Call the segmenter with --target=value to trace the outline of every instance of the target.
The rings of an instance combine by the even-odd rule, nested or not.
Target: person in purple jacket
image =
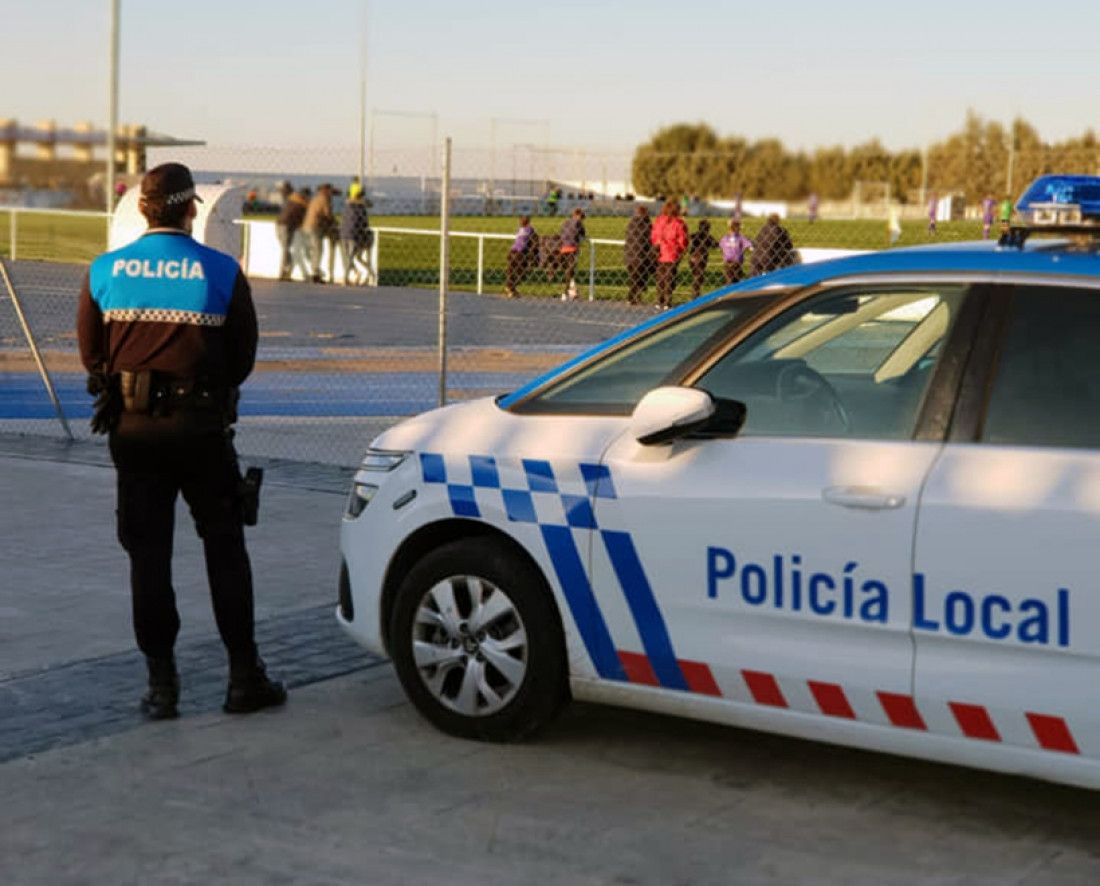
[[[937,194],[933,193],[928,204],[928,233],[934,236],[937,232],[938,198]]]
[[[987,193],[981,204],[982,212],[982,219],[983,239],[989,239],[993,222],[995,217],[996,202],[992,195]]]
[[[560,260],[564,275],[561,301],[574,301],[578,298],[574,278],[580,245],[587,235],[584,225],[585,212],[581,209],[577,208],[572,211],[571,217],[562,224],[560,232]]]
[[[505,295],[509,298],[519,298],[518,286],[522,284],[530,265],[530,259],[538,253],[538,236],[530,222],[530,216],[520,216],[518,231],[508,254],[505,281]]]
[[[753,244],[751,240],[741,233],[741,221],[734,218],[729,221],[729,230],[719,241],[719,247],[722,253],[723,259],[724,279],[727,284],[739,282],[744,278],[743,262],[746,251],[753,249]]]

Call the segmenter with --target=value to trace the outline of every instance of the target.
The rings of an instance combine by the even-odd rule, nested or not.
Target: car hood
[[[495,398],[489,397],[446,406],[408,419],[387,430],[372,441],[371,448],[396,451],[447,452],[465,455],[485,454],[548,458],[598,459],[612,440],[627,428],[630,419],[619,416],[516,415],[501,408]]]

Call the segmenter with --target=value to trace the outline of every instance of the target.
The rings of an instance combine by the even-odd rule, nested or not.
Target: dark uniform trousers
[[[108,443],[117,472],[118,494],[117,524],[119,541],[130,557],[134,630],[139,648],[147,657],[164,658],[171,656],[180,625],[171,574],[176,495],[182,492],[204,546],[206,567],[217,625],[232,664],[247,667],[255,660],[252,577],[237,494],[238,464],[230,436],[209,414],[181,410],[167,416],[124,414]]]

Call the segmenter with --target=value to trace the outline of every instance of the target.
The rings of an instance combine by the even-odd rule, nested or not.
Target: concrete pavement
[[[179,649],[186,695],[180,721],[145,725],[135,712],[144,674],[130,639],[124,558],[113,537],[113,475],[99,446],[0,436],[0,884],[245,883],[549,883],[1094,884],[1100,881],[1100,800],[1095,793],[629,711],[575,704],[538,742],[497,747],[448,739],[429,727],[409,708],[388,664],[371,660],[342,637],[333,623],[337,529],[348,472],[288,462],[270,462],[260,525],[249,535],[257,579],[258,631],[269,664],[295,685],[286,709],[235,719],[219,713],[225,666],[209,608],[199,548],[184,512],[179,514],[176,578],[184,626]]]

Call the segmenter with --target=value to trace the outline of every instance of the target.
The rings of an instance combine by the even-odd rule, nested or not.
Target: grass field
[[[107,222],[104,216],[81,217],[32,213],[20,213],[15,216],[15,256],[21,260],[38,260],[77,263],[87,262],[106,249],[107,239]],[[12,213],[0,210],[0,256],[10,259],[12,251]]]
[[[438,286],[438,238],[422,235],[404,235],[387,232],[379,236],[380,282],[385,285]],[[804,219],[785,223],[796,246],[859,249],[882,249],[888,245],[885,221],[822,220],[811,225]],[[596,244],[595,296],[599,299],[625,299],[627,283],[621,246]],[[936,237],[929,235],[923,221],[905,222],[899,246],[976,239],[982,235],[977,222],[953,222],[940,225]],[[451,242],[452,286],[457,289],[472,290],[477,287],[478,243],[476,238],[454,237]],[[483,282],[485,292],[498,293],[503,289],[508,240],[488,239],[484,241]],[[452,231],[512,234],[516,229],[516,219],[508,217],[460,217],[452,220]],[[593,217],[584,222],[590,238],[622,240],[627,218]],[[379,227],[401,227],[425,230],[439,230],[438,218],[407,216],[374,216],[371,223]],[[551,296],[561,293],[561,283],[547,280],[544,271],[534,269],[521,289],[524,295]],[[590,274],[589,250],[582,248],[578,262],[577,285],[585,298]],[[720,257],[716,251],[711,257],[704,292],[722,285]],[[535,218],[532,223],[540,235],[557,233],[562,218]],[[687,271],[683,265],[677,292],[681,299],[690,292]],[[744,225],[745,234],[752,238],[763,222],[749,218]],[[722,235],[725,219],[712,218],[712,231],[716,238]],[[690,230],[695,231],[698,219],[688,219]]]
[[[22,214],[17,219],[15,246],[18,259],[86,263],[106,248],[106,224],[102,218]],[[386,286],[438,286],[438,237],[387,232],[379,235],[380,283]],[[820,220],[812,225],[802,218],[785,222],[796,246],[860,249],[882,249],[888,245],[885,222],[874,220]],[[626,278],[620,246],[597,244],[595,255],[595,296],[600,299],[620,299],[626,296]],[[980,238],[980,225],[975,222],[941,223],[937,236],[930,236],[923,221],[903,222],[902,246]],[[452,287],[466,292],[476,289],[478,260],[478,239],[454,236],[451,245]],[[503,288],[508,240],[484,240],[483,273],[484,292],[499,293]],[[452,231],[511,234],[517,229],[514,217],[457,217],[452,220]],[[628,220],[624,217],[590,217],[585,223],[590,238],[621,240]],[[372,216],[372,223],[377,226],[438,231],[439,218],[420,216]],[[521,290],[525,295],[552,296],[561,292],[561,282],[548,280],[543,270],[532,270]],[[0,211],[0,256],[11,257],[11,214]],[[583,298],[587,296],[590,268],[589,250],[582,248],[578,261],[577,282]],[[539,217],[532,222],[541,235],[557,233],[563,218]],[[719,255],[714,253],[704,290],[714,289],[722,283]],[[678,293],[681,298],[689,294],[686,268],[681,268]],[[748,218],[743,226],[746,234],[752,238],[762,222]],[[717,237],[724,233],[724,218],[712,218],[712,233]],[[690,230],[695,230],[699,218],[688,219]]]

